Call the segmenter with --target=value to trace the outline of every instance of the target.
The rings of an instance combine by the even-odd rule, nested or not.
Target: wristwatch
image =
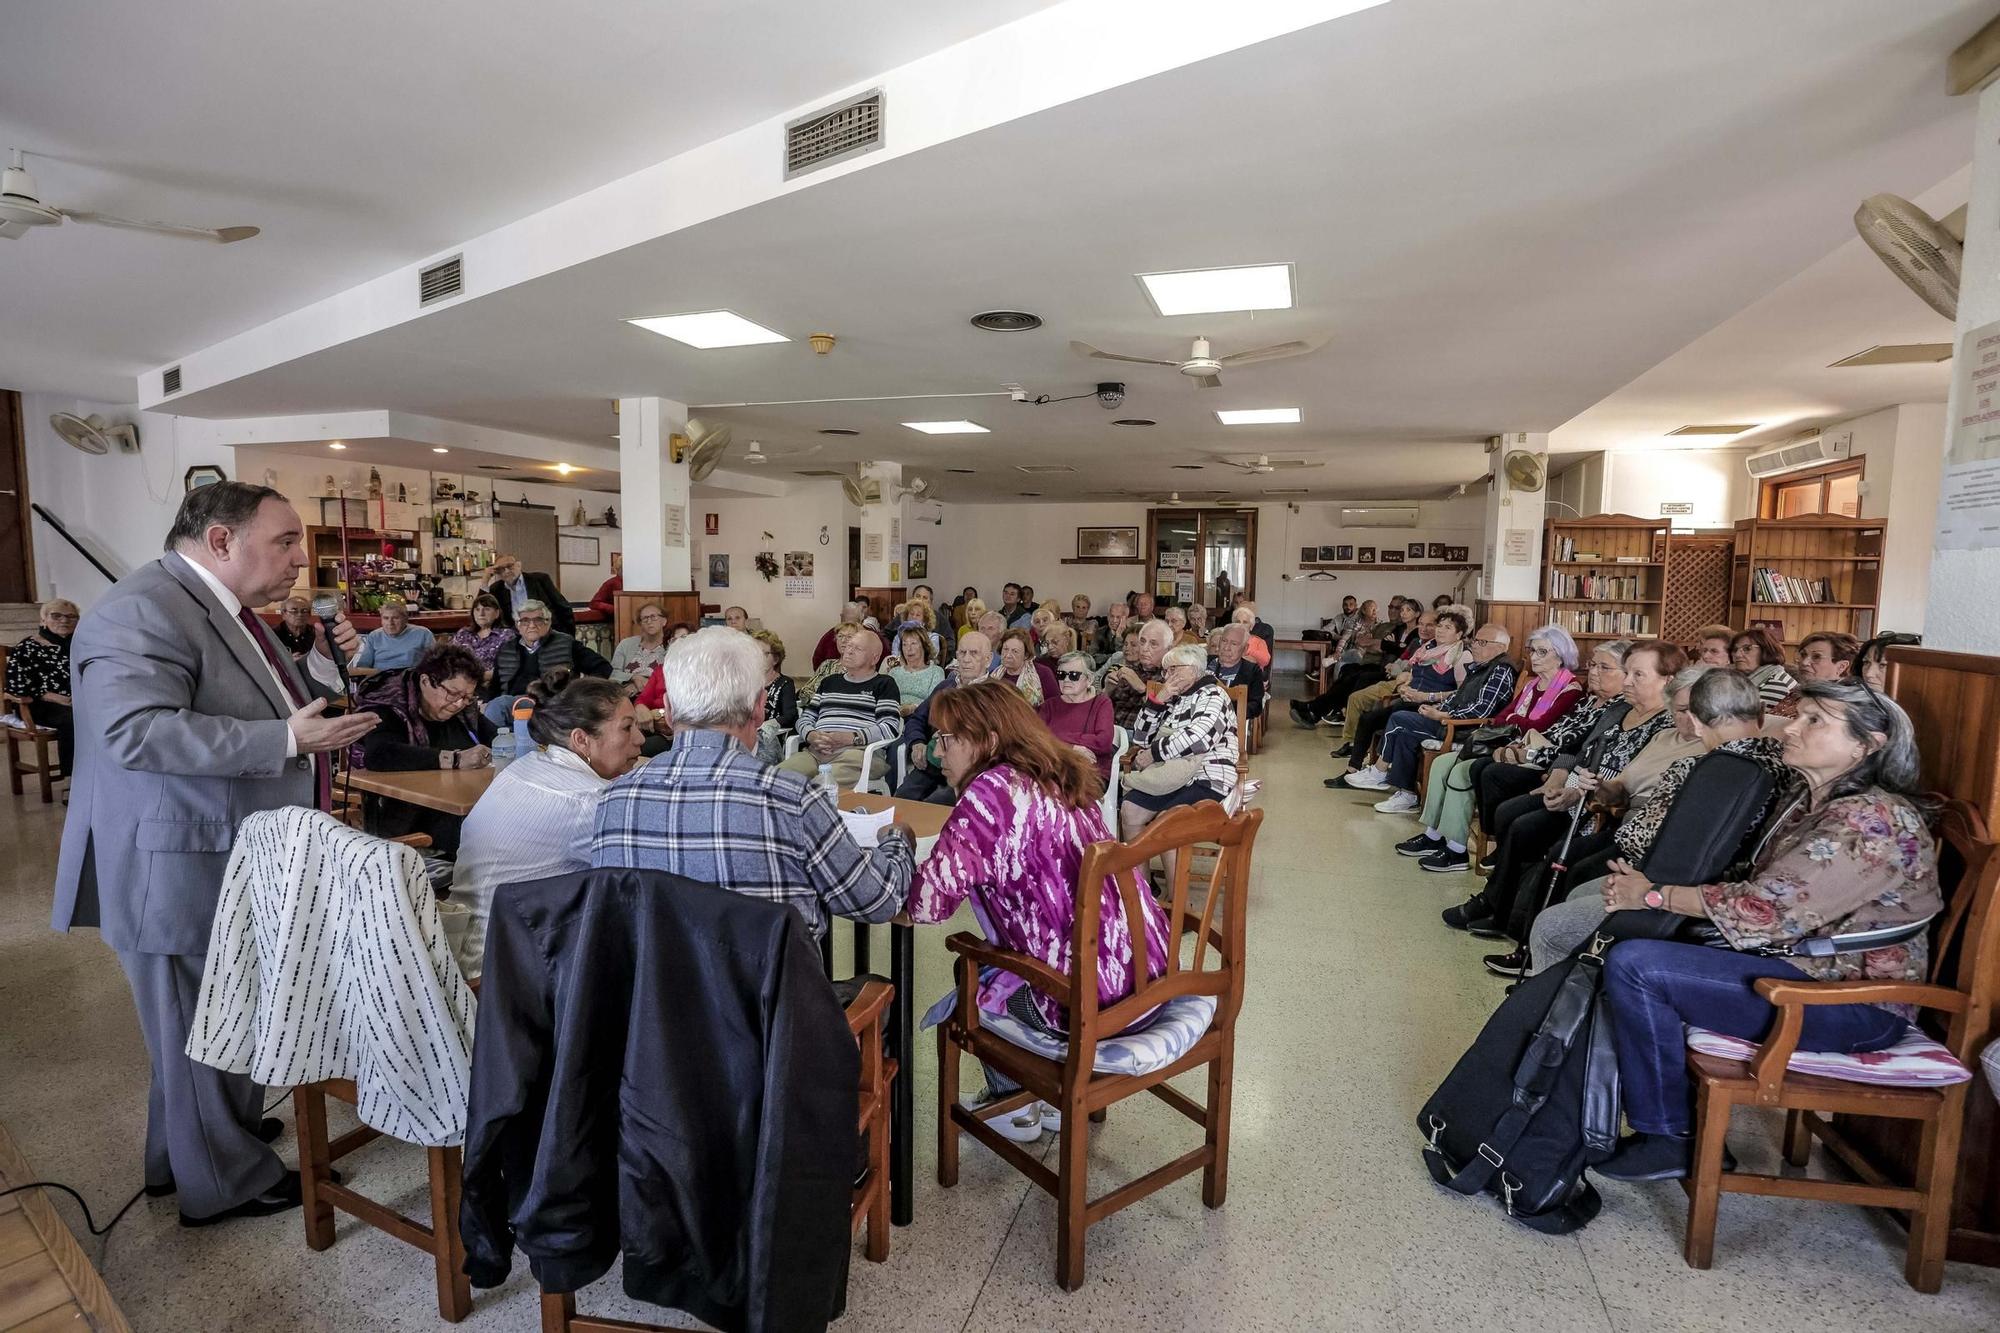
[[[1659,887],[1655,886],[1647,890],[1643,897],[1643,901],[1646,907],[1655,909],[1664,908],[1666,904],[1665,894]]]

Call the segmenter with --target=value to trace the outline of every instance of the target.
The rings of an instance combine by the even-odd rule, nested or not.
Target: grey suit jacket
[[[311,758],[286,756],[289,739],[285,720],[294,709],[236,623],[185,559],[171,553],[120,581],[83,617],[71,646],[75,739],[72,784],[55,885],[54,929],[99,926],[108,945],[122,952],[203,955],[237,824],[253,811],[315,803]],[[327,694],[280,649],[277,657],[307,697]]]

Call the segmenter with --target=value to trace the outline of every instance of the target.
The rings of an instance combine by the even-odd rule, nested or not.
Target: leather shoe
[[[1620,1140],[1618,1148],[1608,1159],[1592,1168],[1602,1178],[1624,1181],[1652,1181],[1684,1178],[1690,1173],[1693,1154],[1692,1136],[1643,1133],[1635,1133]]]
[[[256,1134],[260,1141],[267,1144],[272,1143],[282,1136],[285,1127],[283,1121],[275,1117],[265,1117],[260,1121]],[[177,1192],[177,1182],[171,1176],[162,1184],[146,1184],[143,1189],[145,1197],[152,1198],[166,1197]]]
[[[301,1187],[299,1174],[295,1171],[286,1174],[271,1188],[233,1207],[209,1216],[196,1218],[183,1213],[179,1217],[180,1226],[190,1228],[203,1227],[235,1219],[267,1216],[299,1207],[301,1203]]]

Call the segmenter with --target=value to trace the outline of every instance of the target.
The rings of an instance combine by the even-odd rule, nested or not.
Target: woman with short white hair
[[[6,656],[5,689],[8,694],[27,701],[31,717],[37,724],[56,731],[58,778],[67,778],[70,772],[73,731],[70,666],[70,645],[81,615],[76,603],[59,597],[41,605],[38,630],[15,645]]]
[[[1208,670],[1206,649],[1197,643],[1170,647],[1161,659],[1164,677],[1135,719],[1129,773],[1120,806],[1120,830],[1128,842],[1161,813],[1176,806],[1226,800],[1235,788],[1237,777],[1238,727],[1233,704],[1224,688]]]

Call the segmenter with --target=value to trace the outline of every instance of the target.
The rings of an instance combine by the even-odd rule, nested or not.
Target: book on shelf
[[[1567,573],[1551,571],[1551,597],[1559,599],[1580,599],[1630,601],[1647,600],[1643,575],[1608,575],[1593,573]]]
[[[1759,567],[1752,572],[1752,600],[1763,602],[1786,604],[1821,604],[1837,601],[1830,578],[1811,579],[1788,574],[1766,567]]]
[[[1555,621],[1574,634],[1628,637],[1652,637],[1653,617],[1648,613],[1621,611],[1564,609],[1555,614]]]
[[[1628,564],[1626,563],[1641,564],[1648,563],[1647,557],[1635,555],[1621,555],[1614,558],[1615,563]]]

